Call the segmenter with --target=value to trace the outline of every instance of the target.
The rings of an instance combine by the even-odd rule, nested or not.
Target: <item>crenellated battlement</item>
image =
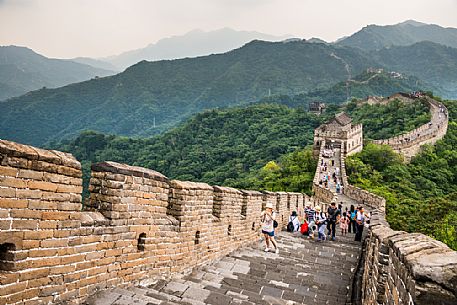
[[[286,225],[288,217],[293,210],[303,211],[304,205],[309,198],[304,194],[248,191],[193,182],[172,180],[153,170],[111,162],[93,164],[90,182],[90,199],[85,207],[81,206],[82,176],[80,163],[71,155],[56,151],[49,151],[7,141],[0,142],[0,304],[23,304],[23,302],[60,303],[64,302],[77,304],[96,291],[110,287],[122,287],[187,271],[194,267],[223,256],[240,247],[254,242],[259,238],[260,214],[266,203],[271,201],[278,211],[277,220],[282,228]]]

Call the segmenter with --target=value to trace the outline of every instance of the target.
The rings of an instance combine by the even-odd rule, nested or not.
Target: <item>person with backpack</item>
[[[317,224],[318,228],[318,237],[317,241],[324,241],[326,240],[325,231],[327,218],[323,212],[321,212],[321,210],[320,206],[316,206],[315,209],[316,212],[315,217],[315,223]]]
[[[339,221],[341,215],[341,211],[336,207],[336,203],[334,199],[331,203],[330,208],[329,206],[327,211],[328,217],[328,224],[327,226],[329,231],[328,233],[330,239],[330,236],[333,242],[336,238],[336,225]]]
[[[295,232],[300,230],[300,221],[299,219],[296,211],[293,211],[288,221],[287,228],[286,228],[288,232]]]
[[[355,209],[354,205],[352,205],[350,206],[349,215],[349,223],[348,232],[350,233],[356,233],[356,220],[355,222],[357,212]],[[351,231],[352,228],[352,232]]]
[[[356,230],[355,241],[361,241],[362,239],[362,235],[365,221],[365,217],[363,207],[359,205],[358,210],[356,216]]]
[[[313,239],[314,239],[314,231],[316,230],[315,217],[316,211],[309,205],[308,205],[305,210],[305,212],[308,224],[308,238]]]
[[[262,233],[264,234],[265,240],[266,245],[265,252],[269,252],[270,242],[272,243],[275,248],[275,252],[279,254],[279,250],[277,244],[277,243],[274,238],[275,231],[274,224],[276,216],[274,212],[273,211],[273,203],[271,202],[267,202],[266,206],[265,211],[262,212],[260,217],[262,228]]]

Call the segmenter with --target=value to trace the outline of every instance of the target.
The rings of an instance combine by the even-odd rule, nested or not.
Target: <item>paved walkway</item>
[[[88,301],[85,305],[125,305],[130,304],[147,305],[159,304],[163,305],[182,304],[202,305],[207,304],[221,305],[238,304],[244,305],[263,304],[327,304],[339,305],[345,304],[349,289],[361,250],[361,244],[353,241],[354,234],[350,234],[346,237],[337,236],[337,241],[316,242],[303,237],[298,233],[281,232],[278,237],[280,249],[280,254],[263,252],[264,245],[261,241],[255,245],[238,250],[216,262],[209,265],[194,269],[191,274],[170,280],[159,280],[154,284],[147,287],[136,287],[125,290],[117,288],[109,291],[105,291]]]

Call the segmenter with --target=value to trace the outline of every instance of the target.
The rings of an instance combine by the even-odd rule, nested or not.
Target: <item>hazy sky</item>
[[[368,24],[394,24],[409,19],[457,28],[457,0],[267,0],[0,0],[0,45],[18,45],[30,47],[37,52],[49,57],[68,58],[80,56],[99,57],[116,54],[129,50],[143,47],[164,37],[183,34],[193,29],[212,30],[227,27],[239,30],[251,30],[278,35],[289,34],[304,38],[318,37],[328,41],[333,41],[343,36],[350,35]]]

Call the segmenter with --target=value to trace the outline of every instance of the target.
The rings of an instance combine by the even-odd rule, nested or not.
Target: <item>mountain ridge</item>
[[[38,89],[44,87],[60,87],[72,83],[90,79],[97,76],[104,76],[112,74],[114,72],[95,68],[91,66],[65,60],[48,58],[35,52],[29,48],[14,46],[0,46],[0,84],[5,88],[9,88],[9,91],[0,91],[0,100],[2,100],[23,94],[29,91]]]

